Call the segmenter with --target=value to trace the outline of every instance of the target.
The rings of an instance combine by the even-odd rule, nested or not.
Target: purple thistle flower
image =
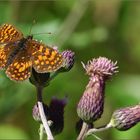
[[[110,78],[108,77],[112,76],[114,73],[119,72],[115,70],[119,67],[117,65],[116,67],[117,63],[116,61],[115,63],[105,57],[100,57],[96,59],[95,58],[89,61],[88,62],[86,65],[83,63],[82,64],[84,68],[85,69],[87,74],[90,76],[96,75],[97,74],[103,77]]]
[[[119,130],[124,131],[129,129],[135,125],[139,122],[140,122],[140,105],[135,105],[137,106],[128,107],[116,110],[113,114],[111,120],[111,122],[109,122],[113,125],[112,126]]]
[[[94,76],[93,78],[92,76],[87,86],[85,91],[78,104],[77,109],[78,116],[84,121],[90,123],[96,120],[101,117],[102,113],[103,113],[104,99],[104,92],[105,84],[103,80],[104,79],[99,78],[99,76]]]
[[[68,71],[72,68],[74,64],[75,54],[73,51],[70,50],[66,50],[62,52],[62,55],[64,59],[64,62],[63,71]]]
[[[96,59],[91,60],[93,61],[88,61],[87,65],[85,65],[83,64],[84,69],[85,67],[86,73],[90,76],[90,80],[78,104],[77,109],[77,113],[80,118],[84,121],[88,123],[95,121],[100,118],[103,112],[104,102],[105,84],[106,80],[115,73],[118,72],[115,70],[119,67],[116,66],[116,62],[114,63],[110,60],[104,57],[100,57]]]

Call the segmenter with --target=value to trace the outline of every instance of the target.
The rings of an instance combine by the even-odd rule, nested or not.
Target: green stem
[[[42,123],[40,125],[39,136],[40,134],[40,140],[43,140],[44,134],[44,127]]]
[[[78,137],[77,140],[84,140],[85,133],[87,132],[89,128],[88,129],[88,124],[84,122],[83,123],[82,128]]]
[[[41,120],[43,124],[43,126],[45,130],[48,137],[48,140],[54,140],[53,136],[49,127],[49,125],[46,118],[44,111],[42,102],[38,101],[38,105],[39,111],[41,118]]]
[[[36,87],[37,89],[37,101],[43,102],[42,101],[42,94],[43,88],[40,86]]]
[[[88,131],[85,136],[86,136],[86,137],[95,133],[95,132],[99,132],[104,131],[110,128],[112,128],[112,125],[110,123],[106,125],[99,128],[95,128],[88,130]]]
[[[37,88],[37,98],[38,102],[37,102],[39,110],[39,115],[40,113],[41,120],[43,124],[43,126],[47,135],[48,139],[49,140],[54,140],[53,136],[49,127],[45,114],[43,106],[42,95],[43,87],[39,86],[35,88]],[[40,136],[41,138],[41,135]]]

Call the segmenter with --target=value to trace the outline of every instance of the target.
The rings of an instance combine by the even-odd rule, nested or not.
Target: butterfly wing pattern
[[[43,73],[56,71],[58,69],[63,65],[63,59],[61,54],[56,50],[50,47],[46,46],[42,43],[38,42],[34,40],[32,40],[28,46],[32,47],[31,48],[27,49],[31,52],[33,68],[39,73]]]
[[[4,25],[0,27],[0,69],[6,69],[6,73],[8,77],[12,80],[19,81],[23,81],[27,79],[31,76],[31,73],[32,67],[39,73],[44,73],[57,71],[56,70],[63,66],[63,58],[61,54],[56,50],[41,43],[29,37],[25,38],[24,38],[22,33],[13,26],[9,24],[4,24]],[[16,49],[18,46],[18,48],[21,46],[18,44],[22,44],[23,49]],[[16,51],[14,50],[18,50],[18,53],[13,53]],[[12,60],[10,60],[10,59],[12,55]],[[26,42],[21,42],[24,40]]]
[[[14,49],[16,46],[15,47],[14,42],[20,40],[22,37],[23,39],[23,34],[19,31],[13,26],[9,24],[4,24],[4,25],[0,27],[0,69],[4,69],[6,65],[8,58],[10,54]],[[10,44],[11,42],[11,46]]]
[[[27,50],[22,50],[24,51],[20,52],[19,53],[14,60],[8,67],[6,71],[7,76],[12,80],[18,81],[22,81],[28,79],[30,77],[31,73],[31,68],[32,64],[31,60],[30,55],[27,54]]]
[[[15,42],[23,38],[23,34],[17,29],[12,25],[8,24],[5,24],[1,26],[0,29],[0,44],[6,43]]]
[[[0,45],[0,70],[3,69],[7,68],[6,67],[6,66],[9,56],[16,46],[13,44],[11,45],[6,45],[8,46],[2,45]]]

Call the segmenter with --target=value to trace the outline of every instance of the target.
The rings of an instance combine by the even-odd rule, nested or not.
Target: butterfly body
[[[7,59],[7,62],[5,67],[7,68],[14,60],[16,56],[17,56],[19,52],[25,49],[27,49],[26,42],[30,39],[32,39],[32,36],[28,36],[27,38],[23,38],[20,40],[14,43],[13,45],[15,45],[15,49],[14,47],[13,51],[11,51]],[[8,43],[5,47],[7,47],[11,45],[12,45],[12,43]]]
[[[33,39],[33,36],[30,35],[25,38],[21,32],[16,29],[16,28],[9,24],[4,24],[0,29],[0,69],[6,69],[6,73],[9,78],[16,81],[22,81],[30,77],[32,66],[37,72],[42,73],[51,72],[55,71],[60,68],[63,64],[63,60],[62,56],[58,51],[39,42]]]

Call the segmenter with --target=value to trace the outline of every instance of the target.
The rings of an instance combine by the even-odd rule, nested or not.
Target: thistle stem
[[[112,128],[112,125],[110,123],[106,125],[99,128],[95,128],[91,129],[88,130],[85,136],[86,136],[86,137],[95,133],[95,132],[99,132],[107,130],[107,129]]]
[[[83,123],[83,124],[79,135],[77,139],[78,140],[84,140],[84,137],[86,133],[88,130],[88,124],[84,122]]]
[[[44,132],[44,127],[42,123],[41,122],[39,131],[40,139],[41,140],[43,140],[44,134],[43,130]]]
[[[37,101],[43,102],[42,101],[42,92],[43,88],[40,86],[38,87],[37,88]]]
[[[43,123],[43,126],[46,132],[48,139],[49,140],[54,140],[53,136],[50,129],[45,115],[43,107],[42,98],[42,89],[44,88],[40,87],[37,87],[37,95],[38,103],[37,101],[38,105],[39,111],[42,123]]]

